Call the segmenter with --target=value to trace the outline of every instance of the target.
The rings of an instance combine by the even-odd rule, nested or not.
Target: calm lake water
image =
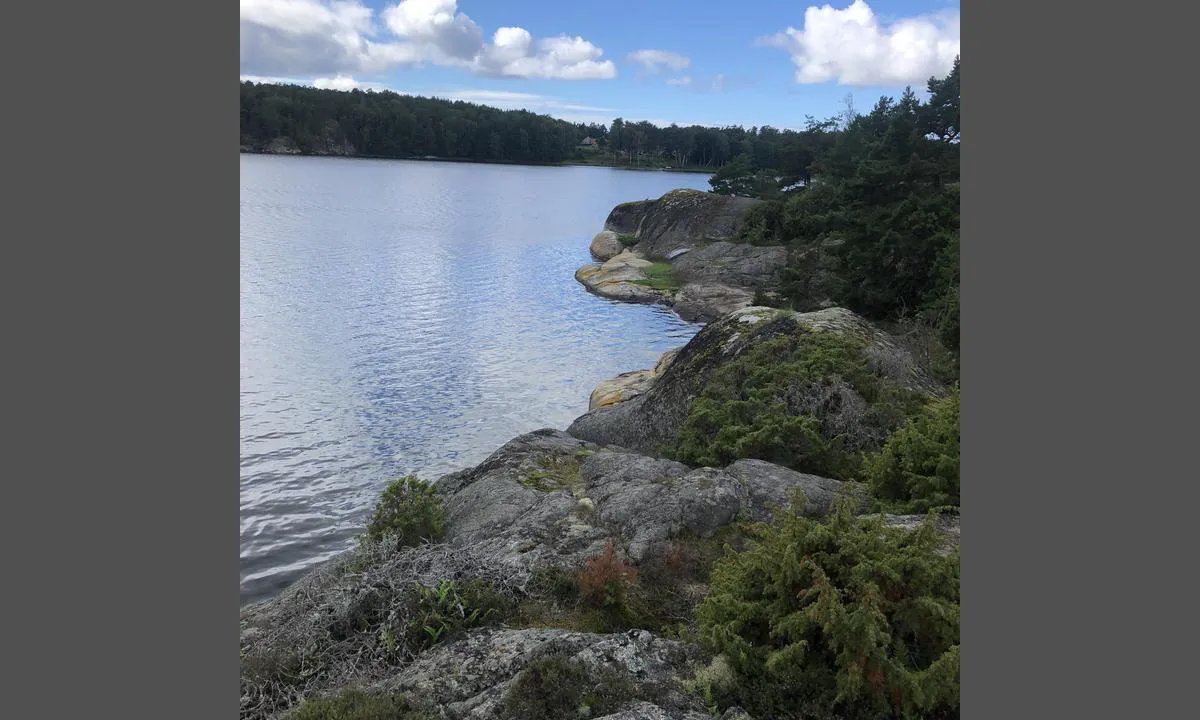
[[[564,428],[587,409],[588,396],[597,383],[622,372],[651,366],[662,352],[686,343],[699,328],[663,308],[616,303],[588,294],[572,275],[589,257],[587,245],[615,203],[657,197],[676,187],[708,188],[706,175],[590,168],[551,168],[427,162],[241,155],[241,592],[243,604],[272,596],[312,566],[349,547],[386,482],[409,472],[429,480],[479,462],[513,436],[542,427]]]

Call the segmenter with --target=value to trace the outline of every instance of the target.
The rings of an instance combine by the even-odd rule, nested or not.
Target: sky
[[[959,51],[959,0],[837,0],[828,5],[805,0],[746,0],[733,4],[711,0],[608,0],[599,3],[555,0],[240,0],[240,79],[342,89],[374,89],[468,101],[508,109],[522,108],[572,121],[609,124],[614,118],[658,124],[802,128],[808,115],[823,120],[845,111],[848,97],[856,110],[867,112],[881,96],[898,97],[909,84],[923,97],[928,77],[946,75]]]

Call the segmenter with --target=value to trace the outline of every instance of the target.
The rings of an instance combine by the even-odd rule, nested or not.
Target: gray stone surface
[[[768,288],[776,285],[779,271],[786,265],[787,254],[785,248],[778,246],[761,246],[721,241],[697,248],[673,260],[672,265],[678,278],[685,283],[703,283],[720,284],[744,288]]]
[[[504,696],[520,672],[532,662],[552,654],[570,658],[593,668],[615,670],[632,680],[634,690],[628,706],[610,717],[690,720],[704,718],[699,699],[684,692],[683,685],[705,658],[703,652],[694,646],[639,631],[605,635],[555,629],[483,630],[473,631],[460,640],[433,648],[392,678],[377,684],[376,689],[392,692],[421,694],[438,704],[448,719],[498,720]],[[638,698],[654,698],[652,703]]]
[[[635,235],[638,239],[637,249],[647,258],[666,258],[669,253],[683,247],[693,248],[711,243],[735,238],[741,228],[745,211],[762,201],[754,199],[721,195],[690,189],[677,189],[667,193],[658,199],[624,203],[615,207],[606,220],[604,228],[618,233]]]
[[[800,473],[758,460],[740,460],[723,469],[691,468],[680,463],[633,453],[620,448],[602,448],[555,430],[541,430],[511,440],[474,470],[454,475],[438,483],[446,499],[449,543],[469,545],[485,541],[497,564],[521,557],[538,564],[575,565],[602,551],[609,540],[617,538],[633,560],[640,560],[682,532],[708,538],[740,515],[756,520],[769,520],[775,507],[786,505],[793,490],[803,490],[809,501],[808,514],[823,515],[843,482]]]
[[[671,305],[686,320],[706,322],[752,304],[755,290],[772,291],[777,288],[779,271],[786,265],[787,253],[784,247],[751,245],[733,242],[742,226],[744,213],[759,200],[682,189],[669,192],[658,199],[624,203],[615,207],[606,220],[605,229],[593,239],[589,251],[604,264],[586,266],[576,271],[576,279],[592,292],[619,301]],[[670,263],[679,283],[679,289],[652,289],[636,283],[646,278],[640,271],[654,261]],[[627,248],[618,242],[618,234],[635,237],[637,243]]]

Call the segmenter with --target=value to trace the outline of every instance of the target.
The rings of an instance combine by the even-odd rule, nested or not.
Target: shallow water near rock
[[[620,303],[590,295],[572,276],[579,266],[591,261],[587,246],[616,203],[658,197],[676,187],[707,189],[707,175],[573,167],[555,168],[428,162],[242,155],[241,160],[241,603],[269,598],[317,563],[349,547],[376,497],[388,480],[412,471],[427,480],[477,463],[514,436],[542,427],[564,428],[585,411],[594,385],[622,372],[652,367],[663,352],[686,343],[699,328],[661,307]]]

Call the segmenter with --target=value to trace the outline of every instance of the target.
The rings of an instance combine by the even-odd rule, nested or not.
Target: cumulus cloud
[[[507,27],[496,30],[491,43],[473,61],[471,68],[480,74],[504,77],[535,78],[577,80],[614,78],[617,73],[615,64],[609,60],[601,60],[602,50],[581,37],[563,35],[541,39],[535,44],[531,35],[521,27]]]
[[[642,65],[647,73],[655,73],[665,69],[676,71],[682,71],[691,65],[690,58],[670,51],[654,49],[642,49],[630,53],[627,57],[627,61]]]
[[[954,58],[960,51],[960,16],[958,8],[930,15],[901,19],[886,23],[878,17],[864,0],[855,0],[847,8],[836,9],[830,5],[808,7],[805,11],[803,29],[789,27],[783,32],[760,40],[760,44],[781,48],[788,51],[796,68],[795,81],[802,84],[824,83],[833,80],[843,85],[856,86],[899,85],[925,83],[929,77],[945,75],[951,68]]]
[[[390,90],[391,88],[386,85],[379,83],[357,81],[351,76],[340,74],[332,78],[322,77],[313,78],[311,86],[321,89],[329,89],[347,91],[355,89],[364,90]]]
[[[682,76],[682,77],[667,79],[666,82],[669,85],[684,87],[691,85],[693,80],[691,76]]]
[[[536,40],[522,27],[501,27],[488,43],[481,28],[466,14],[458,11],[457,0],[402,0],[381,11],[382,27],[377,24],[374,11],[361,4],[361,0],[241,0],[241,73],[268,75],[343,75],[379,73],[402,66],[426,63],[461,67],[479,74],[501,77],[564,79],[607,79],[617,76],[614,62],[602,59],[603,51],[581,37],[559,36]]]
[[[281,75],[350,72],[380,72],[391,67],[418,62],[422,53],[415,45],[401,42],[376,42],[371,10],[356,2],[330,2],[326,0],[241,0],[240,66],[242,72],[266,75]]]

